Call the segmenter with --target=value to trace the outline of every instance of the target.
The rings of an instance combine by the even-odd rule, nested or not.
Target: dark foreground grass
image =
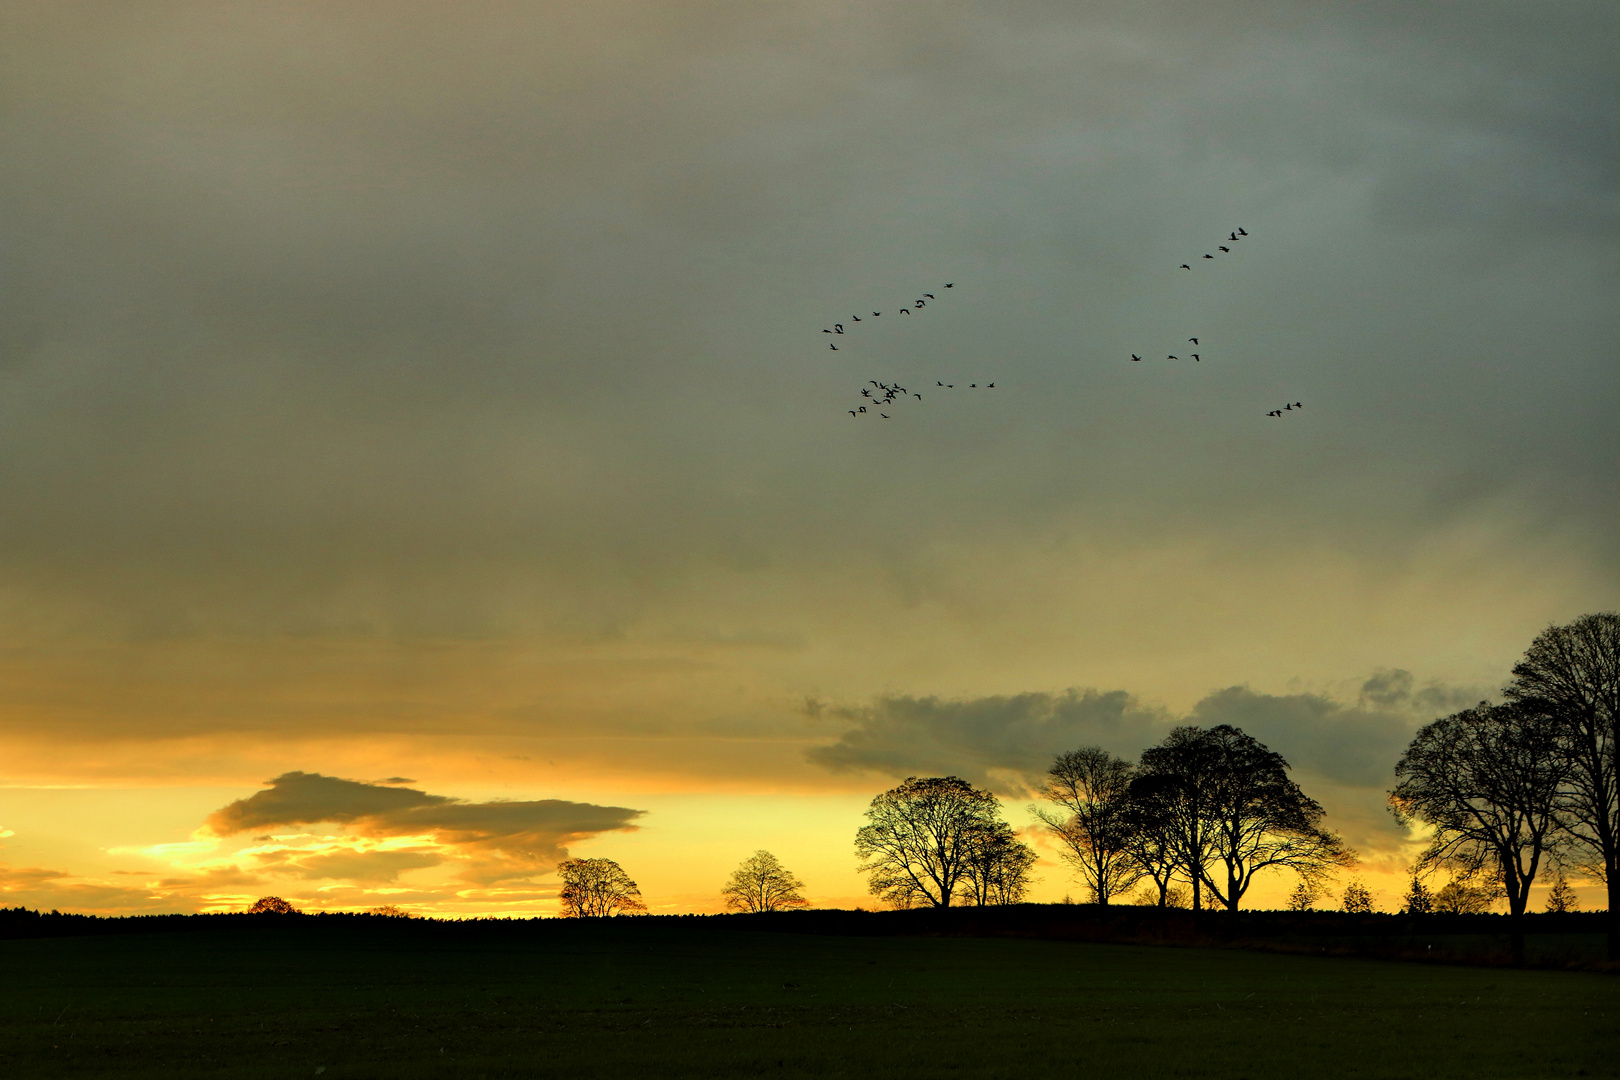
[[[745,932],[700,920],[621,920],[585,925],[557,922],[477,930],[380,924],[335,929],[294,923],[247,930],[0,941],[0,1074],[9,1077],[569,1077],[1343,1077],[1506,1078],[1620,1075],[1620,982],[1608,975],[1392,963],[1250,952],[986,938],[846,937]]]

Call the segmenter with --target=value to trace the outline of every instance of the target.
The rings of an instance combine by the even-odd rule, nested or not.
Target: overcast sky
[[[467,814],[499,797],[536,808],[514,904],[549,904],[543,863],[558,852],[635,853],[653,906],[699,908],[736,861],[812,819],[788,865],[824,867],[824,898],[859,896],[849,844],[866,798],[908,771],[951,770],[997,786],[1022,825],[1021,786],[1051,754],[1085,740],[1134,754],[1176,722],[1239,722],[1285,753],[1363,851],[1396,865],[1400,840],[1380,806],[1394,760],[1417,724],[1491,693],[1542,627],[1620,604],[1620,379],[1616,362],[1616,9],[1612,3],[606,3],[0,3],[0,791],[0,893],[35,905],[186,906],[278,888],[313,902],[364,904],[378,878],[317,854],[231,854],[248,839],[203,825],[241,800],[382,785]],[[407,852],[394,825],[286,812],[281,824],[386,863],[426,909],[483,872],[493,840],[435,825]],[[875,379],[923,397],[852,417]],[[752,813],[763,833],[714,841]]]

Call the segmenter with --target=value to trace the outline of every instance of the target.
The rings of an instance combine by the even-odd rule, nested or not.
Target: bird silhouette
[[[970,384],[970,388],[978,388],[977,384]]]
[[[1200,340],[1196,337],[1192,337],[1187,340],[1191,343],[1198,344]]]
[[[922,400],[920,393],[913,393],[913,396],[916,397],[919,401]]]
[[[1230,253],[1230,248],[1223,246],[1218,246],[1218,250],[1223,252]]]
[[[866,406],[860,406],[858,411],[863,414],[867,412]]]
[[[882,418],[886,419],[890,418],[887,414],[883,414],[879,413],[879,414]]]
[[[1293,407],[1291,404],[1285,404],[1285,411],[1291,411]]]
[[[1293,407],[1302,409],[1302,404],[1299,402],[1295,402]]]
[[[844,334],[843,324],[835,324],[835,332],[838,334]]]
[[[1206,253],[1202,258],[1209,259],[1213,259],[1214,256]]]
[[[829,329],[823,329],[822,332],[831,334],[833,331]]]
[[[1248,235],[1245,230],[1240,227],[1236,230],[1239,236],[1246,236]]]
[[[952,288],[954,287],[953,283],[947,283],[942,287],[947,288]]]
[[[829,346],[832,351],[838,351],[836,345],[830,344]]]
[[[1229,240],[1235,242],[1239,238],[1235,232],[1229,235]]]
[[[862,321],[860,317],[856,316],[852,316],[852,320],[855,321]]]
[[[1201,362],[1199,354],[1191,354],[1193,359],[1196,361]]]
[[[872,313],[874,317],[882,316],[880,315],[883,313],[874,311],[875,312]]]
[[[1187,264],[1181,264],[1180,268],[1186,269],[1190,270],[1190,266]]]
[[[942,381],[936,381],[936,385],[942,387],[945,385]]]
[[[858,415],[855,410],[850,410],[849,412],[852,417],[857,417]]]
[[[1138,355],[1132,353],[1131,360],[1134,362],[1139,362],[1142,358]]]
[[[1167,359],[1173,360],[1175,359],[1179,359],[1179,357],[1173,355],[1167,355]]]
[[[996,384],[992,383],[988,383],[988,388],[994,388]]]
[[[928,299],[935,299],[934,294],[929,293],[925,293],[924,296]]]
[[[910,309],[903,307],[900,309],[900,313],[905,314],[910,314]]]

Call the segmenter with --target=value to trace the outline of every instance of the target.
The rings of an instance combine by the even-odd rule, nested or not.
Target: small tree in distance
[[[733,873],[721,892],[726,899],[727,908],[734,911],[767,912],[808,906],[808,901],[800,894],[805,884],[788,871],[772,853],[761,848],[742,863]]]
[[[1409,915],[1428,915],[1434,911],[1434,897],[1419,875],[1413,874],[1410,886],[1404,898],[1401,913]]]
[[[389,904],[368,909],[367,914],[380,917],[409,919],[413,917],[408,911],[395,905]]]
[[[248,910],[247,914],[298,915],[302,913],[289,902],[277,896],[268,896],[260,898],[253,903]]]
[[[1301,880],[1295,886],[1289,896],[1287,903],[1287,910],[1298,912],[1307,912],[1313,910],[1320,893],[1309,881]]]
[[[564,917],[583,918],[606,917],[647,911],[638,886],[614,860],[602,858],[564,860],[556,870],[563,882],[560,898]]]
[[[1361,880],[1354,880],[1345,889],[1342,899],[1342,911],[1351,914],[1371,914],[1374,910],[1371,892]]]
[[[1563,872],[1560,871],[1546,899],[1545,910],[1550,913],[1564,913],[1577,910],[1579,906],[1579,899],[1573,888],[1569,884]]]
[[[1462,880],[1452,880],[1434,894],[1433,909],[1436,913],[1453,914],[1481,914],[1489,911],[1495,902],[1504,896],[1504,889],[1487,885],[1474,885]]]

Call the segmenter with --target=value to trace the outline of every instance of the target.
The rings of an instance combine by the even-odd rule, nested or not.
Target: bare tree
[[[560,898],[564,916],[578,918],[605,917],[646,911],[638,886],[614,860],[602,858],[564,860],[558,865],[557,871],[563,883]]]
[[[1570,886],[1564,873],[1560,871],[1546,898],[1545,910],[1550,913],[1562,913],[1579,910],[1579,899],[1574,889]]]
[[[1288,898],[1286,904],[1287,910],[1297,912],[1308,912],[1313,910],[1316,902],[1321,895],[1320,891],[1308,881],[1300,880],[1295,886]]]
[[[1160,891],[1167,890],[1171,872],[1179,871],[1186,876],[1192,888],[1194,912],[1202,910],[1202,889],[1213,842],[1213,832],[1211,796],[1219,766],[1218,753],[1202,730],[1192,725],[1175,728],[1159,745],[1145,750],[1129,790],[1134,815],[1148,830],[1154,841],[1161,841],[1166,875]]]
[[[721,892],[726,899],[726,906],[732,910],[752,912],[772,912],[788,908],[807,907],[809,902],[800,894],[805,884],[788,871],[772,853],[761,849],[745,860],[733,873]]]
[[[1570,767],[1560,801],[1565,827],[1580,846],[1574,858],[1584,871],[1606,883],[1608,892],[1607,947],[1609,960],[1620,959],[1620,614],[1604,613],[1585,615],[1566,626],[1551,626],[1534,640],[1522,661],[1513,668],[1513,681],[1504,689],[1505,698],[1551,714],[1560,726],[1560,749]]]
[[[1342,898],[1342,910],[1347,913],[1354,914],[1368,914],[1374,912],[1373,897],[1371,892],[1361,880],[1353,880],[1345,889]]]
[[[1151,883],[1158,907],[1191,907],[1185,890],[1174,884],[1178,871],[1176,852],[1171,833],[1174,816],[1167,805],[1166,792],[1151,786],[1133,784],[1127,800],[1123,818],[1125,852],[1132,862]]]
[[[1112,897],[1124,894],[1144,876],[1144,871],[1130,853],[1129,787],[1133,769],[1129,762],[1093,745],[1059,755],[1049,769],[1038,796],[1062,809],[1058,812],[1035,806],[1031,811],[1063,845],[1063,858],[1075,869],[1093,902],[1106,905]]]
[[[1213,826],[1212,855],[1225,872],[1223,881],[1211,876],[1206,879],[1211,891],[1227,909],[1235,911],[1259,871],[1276,868],[1294,871],[1318,895],[1334,870],[1354,864],[1355,856],[1337,836],[1320,827],[1325,811],[1287,775],[1288,764],[1283,757],[1233,726],[1222,725],[1209,729],[1205,736],[1217,750],[1217,764],[1209,808]]]
[[[396,905],[389,904],[368,909],[367,914],[381,917],[407,919],[413,918],[410,912]]]
[[[1423,824],[1434,830],[1430,844],[1417,863],[1419,873],[1445,866],[1466,881],[1482,872],[1501,888],[1508,901],[1515,958],[1523,960],[1523,915],[1531,886],[1544,857],[1556,853],[1561,837],[1558,807],[1568,768],[1558,751],[1559,727],[1552,716],[1529,703],[1495,706],[1483,702],[1479,705],[1422,727],[1396,766],[1397,787],[1390,794],[1391,810],[1402,825]]]
[[[902,908],[922,904],[948,908],[962,878],[978,837],[997,819],[999,808],[994,795],[974,788],[961,778],[949,777],[911,778],[874,798],[865,814],[869,822],[858,831],[854,850],[863,861],[859,871],[869,874],[869,891]]]
[[[1291,869],[1315,892],[1335,868],[1352,864],[1355,858],[1336,836],[1320,827],[1325,811],[1288,777],[1286,760],[1234,726],[1220,725],[1206,730],[1188,726],[1176,729],[1160,745],[1143,752],[1141,765],[1131,787],[1132,800],[1165,835],[1172,864],[1192,882],[1195,911],[1201,909],[1204,888],[1229,911],[1236,911],[1258,873],[1271,869]]]
[[[1452,880],[1435,892],[1432,898],[1431,910],[1436,913],[1447,914],[1484,914],[1504,895],[1501,886],[1493,882],[1475,884],[1465,880]]]
[[[982,828],[973,841],[964,869],[959,890],[970,903],[981,906],[1022,903],[1028,892],[1032,869],[1037,860],[1036,853],[1020,840],[1009,825],[1001,821],[995,821]]]

